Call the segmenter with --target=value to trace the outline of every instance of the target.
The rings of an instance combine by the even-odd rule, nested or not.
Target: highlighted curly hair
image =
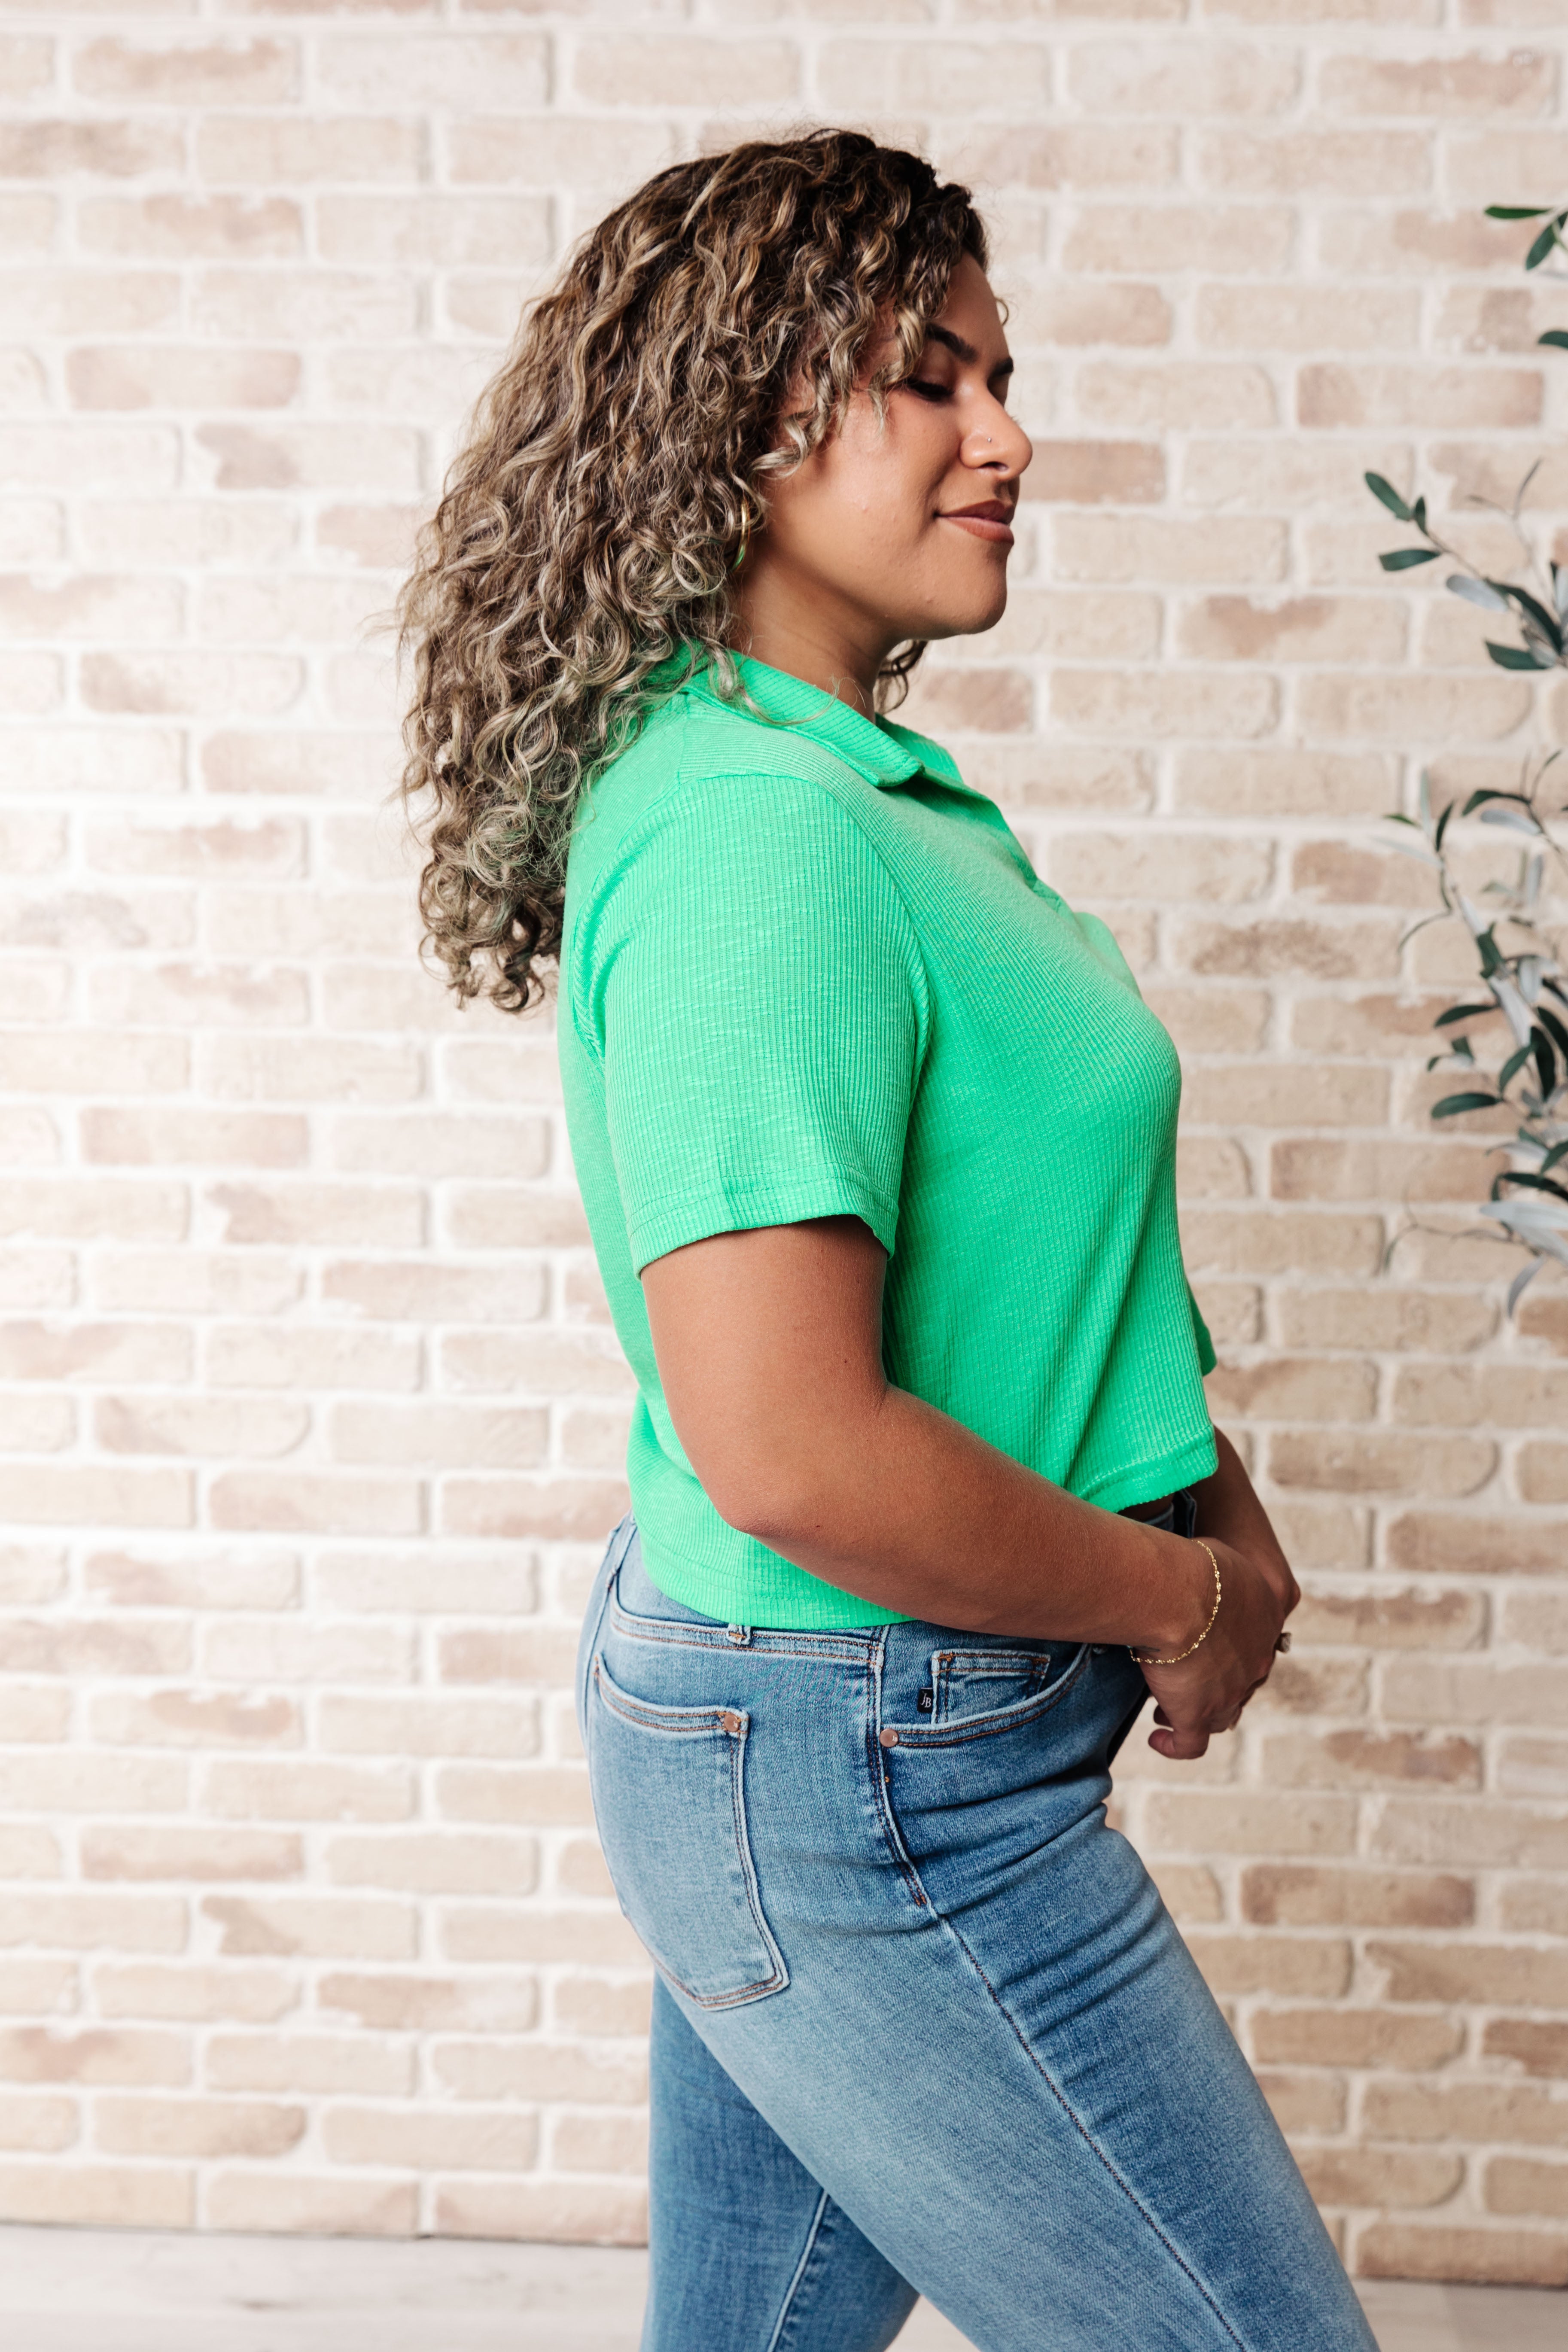
[[[426,840],[420,898],[426,941],[460,999],[488,992],[503,1010],[522,1011],[543,992],[536,964],[559,951],[571,825],[584,786],[629,743],[669,676],[649,674],[682,652],[732,692],[731,574],[737,550],[763,520],[765,478],[792,469],[836,428],[857,385],[868,342],[890,325],[894,353],[868,382],[879,415],[888,389],[911,372],[962,255],[987,263],[984,231],[964,187],[941,183],[928,163],[853,131],[825,130],[794,140],[752,142],[662,171],[597,226],[550,293],[527,313],[511,352],[483,394],[396,607],[401,646],[415,666],[402,791]],[[897,694],[923,646],[899,649],[882,672],[882,695]],[[806,384],[805,404],[783,413],[797,377]]]

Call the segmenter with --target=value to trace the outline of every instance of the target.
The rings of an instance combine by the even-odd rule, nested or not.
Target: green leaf
[[[1568,1064],[1568,1028],[1547,1006],[1538,1003],[1534,1009],[1536,1018],[1552,1037],[1563,1056],[1565,1064]]]
[[[1379,563],[1385,572],[1397,572],[1439,560],[1440,551],[1435,549],[1406,549],[1379,555]]]
[[[1540,1191],[1568,1202],[1568,1189],[1548,1178],[1524,1171],[1504,1171],[1497,1181],[1522,1185],[1532,1191]]]
[[[1568,351],[1568,331],[1561,330],[1552,330],[1542,333],[1538,339],[1538,345]]]
[[[1486,648],[1495,664],[1506,669],[1531,671],[1548,666],[1539,663],[1533,654],[1513,647],[1500,646],[1491,641],[1486,641]]]
[[[1488,803],[1510,802],[1528,809],[1531,804],[1526,795],[1496,788],[1480,788],[1472,792],[1465,803],[1462,814],[1467,816]]]
[[[1527,1043],[1521,1046],[1511,1055],[1500,1071],[1497,1082],[1500,1092],[1503,1092],[1531,1056],[1531,1046]]]
[[[1401,521],[1409,522],[1414,520],[1413,510],[1404,499],[1382,475],[1369,471],[1364,477],[1367,487],[1377,499]]]
[[[1510,609],[1506,597],[1487,581],[1466,574],[1454,574],[1445,583],[1449,592],[1484,610],[1507,613]]]
[[[1541,1172],[1545,1173],[1568,1157],[1568,1139],[1554,1146],[1546,1155],[1541,1165]]]
[[[1493,1002],[1463,1004],[1451,1008],[1436,1017],[1434,1026],[1441,1028],[1467,1019],[1495,1012],[1499,1009]]]
[[[1502,205],[1489,205],[1485,210],[1485,216],[1500,220],[1518,220],[1545,217],[1552,211],[1550,207],[1524,207]]]
[[[1521,587],[1505,583],[1488,580],[1486,583],[1502,595],[1512,600],[1534,618],[1544,635],[1561,650],[1562,639],[1556,616],[1529,592]]]
[[[1440,852],[1446,831],[1458,805],[1456,802],[1450,801],[1439,814],[1433,839],[1434,850]]]
[[[1536,1027],[1531,1030],[1531,1043],[1540,1080],[1542,1098],[1550,1097],[1556,1084],[1556,1062],[1552,1044],[1542,1029]]]
[[[1533,270],[1545,261],[1554,248],[1558,240],[1558,223],[1554,217],[1533,241],[1525,257],[1524,268],[1527,271]]]
[[[1501,1100],[1501,1097],[1472,1091],[1444,1097],[1433,1107],[1431,1117],[1435,1119],[1456,1116],[1477,1110],[1497,1107]]]

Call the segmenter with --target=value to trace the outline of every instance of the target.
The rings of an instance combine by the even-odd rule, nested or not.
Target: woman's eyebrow
[[[965,340],[950,330],[934,323],[927,327],[927,336],[952,352],[961,362],[972,364],[977,362],[979,355],[975,348]],[[1016,362],[1009,356],[1000,361],[991,372],[991,381],[999,375],[1010,375],[1015,370]]]

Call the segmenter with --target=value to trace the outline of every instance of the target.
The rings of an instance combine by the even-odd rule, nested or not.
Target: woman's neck
[[[867,716],[874,716],[876,684],[891,646],[868,616],[826,609],[773,576],[772,568],[759,562],[756,574],[736,591],[732,649],[812,685]]]

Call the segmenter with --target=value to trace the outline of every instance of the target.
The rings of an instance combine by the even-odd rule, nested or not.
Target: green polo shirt
[[[896,1613],[827,1584],[720,1518],[694,1475],[666,1408],[638,1276],[649,1261],[712,1234],[848,1213],[862,1218],[888,1251],[882,1349],[886,1375],[1050,1481],[1111,1510],[1212,1475],[1216,1454],[1201,1380],[1215,1358],[1183,1271],[1173,1185],[1180,1075],[1176,1053],[1102,922],[1073,912],[1037,876],[994,802],[964,783],[945,750],[888,719],[872,720],[796,678],[748,660],[738,666],[757,713],[721,698],[706,673],[670,696],[587,793],[571,844],[561,970],[559,1045],[570,1143],[614,1324],[638,1383],[626,1466],[647,1568],[666,1594],[707,1615],[763,1628],[824,1628],[894,1621]]]

